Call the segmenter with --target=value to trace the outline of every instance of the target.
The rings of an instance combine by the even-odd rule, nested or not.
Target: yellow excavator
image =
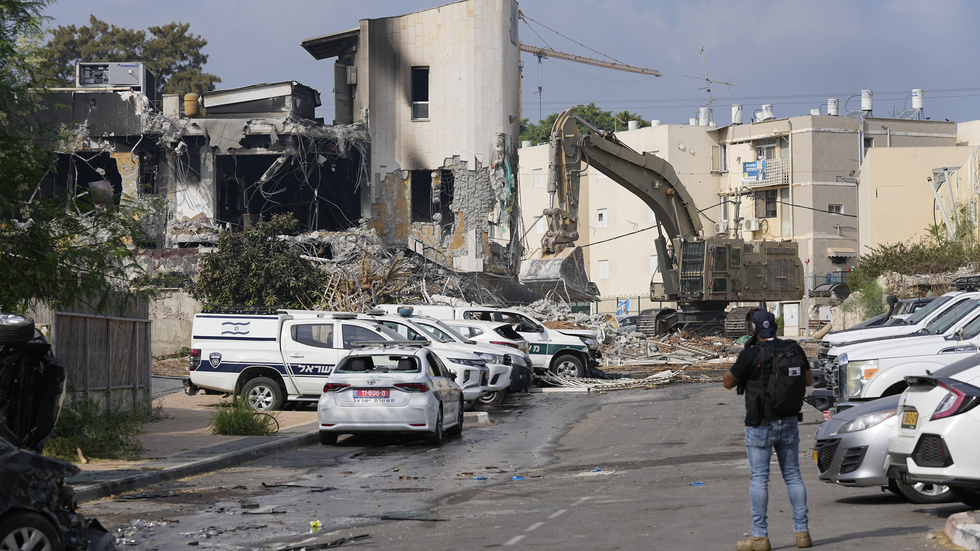
[[[556,120],[550,139],[548,184],[549,206],[542,213],[548,225],[539,249],[521,264],[519,278],[524,285],[545,296],[554,293],[572,300],[593,300],[599,291],[589,282],[581,249],[574,244],[578,237],[579,177],[586,162],[638,197],[655,212],[659,233],[655,244],[662,282],[650,281],[650,300],[676,303],[678,307],[643,310],[638,321],[638,329],[650,335],[684,330],[695,334],[736,337],[746,334],[749,319],[759,303],[802,299],[804,289],[802,263],[799,258],[797,243],[790,241],[748,241],[732,237],[704,237],[697,207],[671,165],[665,160],[650,153],[639,153],[619,141],[614,134],[596,129],[567,109]],[[578,122],[589,130],[582,134]]]

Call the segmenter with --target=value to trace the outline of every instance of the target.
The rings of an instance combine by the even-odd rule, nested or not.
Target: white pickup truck
[[[404,340],[402,336],[374,321],[358,319],[354,313],[324,313],[277,310],[264,313],[204,313],[196,315],[193,323],[189,375],[184,381],[185,392],[192,395],[202,390],[243,396],[250,407],[260,411],[280,409],[289,401],[314,402],[319,399],[326,379],[338,361],[361,343]],[[440,356],[455,373],[467,399],[476,400],[486,392],[489,372],[482,358],[466,352],[457,352],[451,358]]]
[[[848,402],[863,401],[901,393],[907,386],[905,376],[924,375],[978,352],[980,348],[980,299],[971,299],[958,306],[967,312],[946,329],[936,328],[938,334],[925,334],[836,347],[830,351],[835,360],[831,369],[833,376],[828,378],[840,408]]]
[[[579,330],[551,329],[523,313],[515,309],[474,306],[455,307],[436,305],[377,305],[389,313],[398,314],[399,308],[411,308],[414,312],[440,319],[469,319],[510,323],[521,336],[528,341],[529,347],[528,353],[536,371],[549,371],[559,376],[568,377],[585,377],[588,372],[588,368],[597,366],[601,353],[598,348],[598,340],[595,332],[590,330]]]

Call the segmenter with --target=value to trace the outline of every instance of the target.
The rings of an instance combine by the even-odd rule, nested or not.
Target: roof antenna
[[[706,84],[704,88],[699,88],[707,91],[708,101],[707,105],[709,116],[709,126],[714,124],[713,113],[711,91],[711,84],[714,83],[731,87],[733,83],[713,80],[708,77],[706,65],[706,60],[703,46],[701,52],[705,74],[703,78]],[[690,78],[695,78],[701,80],[701,77],[697,77],[689,75],[682,75],[679,76]]]

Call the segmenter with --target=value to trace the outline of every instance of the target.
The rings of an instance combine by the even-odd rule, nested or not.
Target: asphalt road
[[[618,391],[605,394],[541,394],[517,396],[505,408],[491,413],[494,425],[465,427],[463,436],[435,449],[419,441],[361,437],[342,440],[338,446],[311,446],[235,468],[153,487],[135,499],[106,499],[84,504],[83,512],[121,534],[121,545],[138,544],[140,549],[172,549],[189,545],[213,549],[307,549],[346,537],[367,535],[344,546],[396,550],[501,548],[524,549],[730,549],[749,530],[748,468],[744,453],[741,398],[717,385],[686,384],[655,390]],[[847,489],[820,482],[808,451],[821,415],[810,409],[801,428],[801,460],[809,496],[811,530],[816,548],[877,550],[948,549],[935,537],[950,514],[967,509],[958,503],[938,506],[913,505],[877,489]],[[774,549],[796,549],[789,506],[783,482],[775,475],[770,485],[770,534]],[[311,534],[310,522],[320,522],[320,530]]]

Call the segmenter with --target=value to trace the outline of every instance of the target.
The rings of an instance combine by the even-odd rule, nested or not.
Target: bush
[[[227,435],[265,436],[277,433],[279,428],[278,422],[273,415],[254,411],[242,400],[236,399],[229,404],[218,408],[210,414],[210,425],[212,434]]]
[[[43,451],[45,455],[62,460],[76,462],[80,461],[78,449],[86,459],[123,460],[135,460],[140,458],[144,448],[136,436],[142,432],[142,424],[154,419],[154,412],[146,409],[103,409],[96,401],[84,396],[73,396],[65,404],[50,439],[45,446]]]

